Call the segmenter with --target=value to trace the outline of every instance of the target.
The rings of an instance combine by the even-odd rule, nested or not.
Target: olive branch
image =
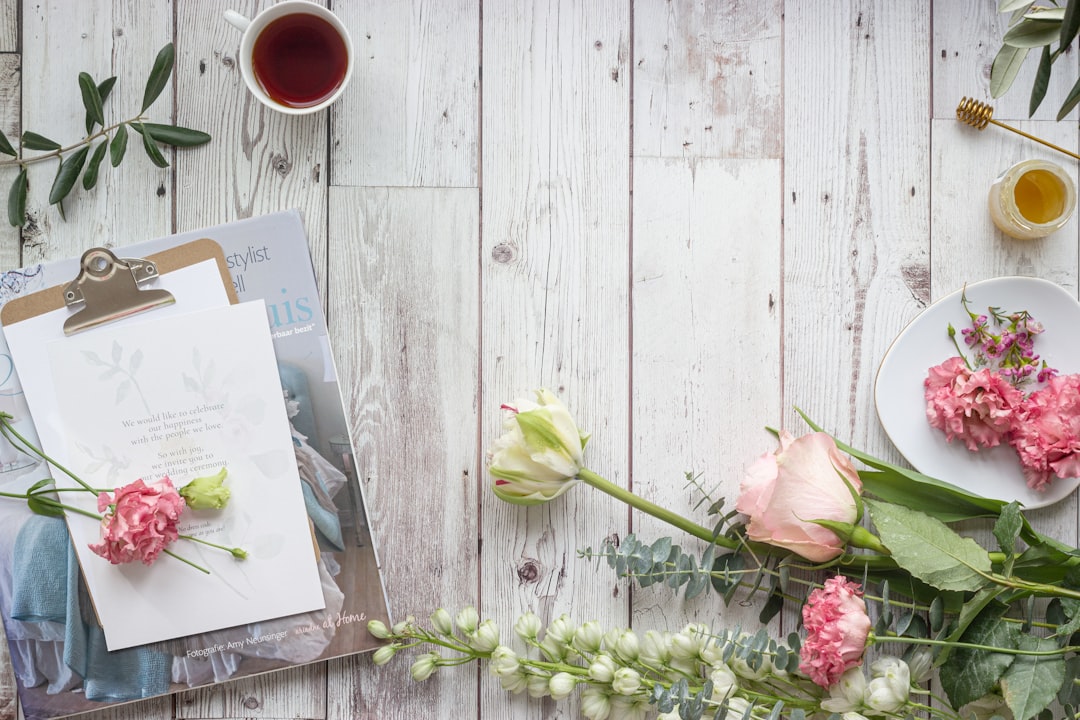
[[[14,159],[0,159],[0,168],[17,167],[19,171],[8,193],[7,214],[9,224],[19,228],[26,222],[26,204],[29,182],[27,169],[30,164],[56,159],[57,170],[50,189],[49,204],[56,205],[62,218],[64,214],[63,201],[73,189],[81,174],[83,189],[89,191],[96,185],[102,163],[107,152],[113,167],[119,166],[126,154],[130,128],[141,136],[143,148],[155,166],[163,168],[169,165],[157,143],[181,148],[206,144],[212,138],[209,134],[184,127],[148,122],[144,114],[160,95],[171,76],[175,58],[174,44],[169,43],[160,50],[156,57],[145,88],[139,113],[130,119],[106,125],[104,105],[118,79],[114,76],[97,84],[88,72],[79,72],[78,81],[85,111],[86,138],[66,146],[33,131],[23,131],[20,140],[20,150],[42,151],[29,157],[16,149],[0,130],[0,154]]]

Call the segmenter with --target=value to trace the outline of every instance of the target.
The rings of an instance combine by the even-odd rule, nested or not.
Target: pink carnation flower
[[[1028,486],[1037,490],[1045,490],[1054,477],[1080,477],[1080,375],[1074,374],[1050,379],[1045,387],[1031,394],[1024,402],[1012,427],[1010,443],[1018,454]]]
[[[98,497],[98,509],[103,515],[101,526],[102,542],[90,545],[91,551],[117,565],[138,560],[150,566],[168,545],[178,539],[177,521],[185,507],[185,502],[175,489],[169,478],[165,477],[161,481],[147,485],[141,479],[115,490],[111,497],[109,493],[101,493]]]
[[[800,670],[807,674],[815,684],[827,689],[835,684],[844,672],[861,664],[871,624],[860,586],[841,576],[835,576],[825,581],[824,587],[812,591],[802,610],[803,620],[808,635],[800,651]]]
[[[955,438],[962,439],[969,450],[975,451],[982,447],[993,447],[999,445],[1002,439],[1013,427],[1014,416],[1023,399],[1022,393],[998,374],[984,368],[973,372],[967,367],[963,358],[955,356],[930,369],[924,382],[927,418],[931,426],[943,430],[949,443]]]

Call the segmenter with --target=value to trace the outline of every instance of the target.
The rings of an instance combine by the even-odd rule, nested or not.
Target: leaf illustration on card
[[[98,366],[107,364],[99,358],[95,352],[89,351],[84,350],[82,353],[84,357],[88,364]]]
[[[136,393],[145,411],[149,414],[150,408],[135,376],[141,366],[143,358],[143,351],[137,348],[124,363],[125,349],[118,341],[113,340],[110,353],[110,360],[104,360],[98,353],[88,350],[81,352],[88,365],[106,368],[98,378],[103,381],[111,379],[118,375],[122,375],[123,379],[116,388],[114,403],[119,406],[130,394],[132,390]]]

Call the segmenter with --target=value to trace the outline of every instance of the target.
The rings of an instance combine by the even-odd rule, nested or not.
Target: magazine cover
[[[376,549],[367,520],[361,486],[354,474],[353,451],[305,232],[298,212],[289,211],[112,249],[120,257],[139,258],[206,237],[220,243],[238,299],[264,301],[305,508],[317,549],[317,563],[325,609],[108,652],[63,520],[32,513],[23,500],[0,498],[0,606],[23,713],[27,719],[63,717],[126,702],[373,649],[379,643],[365,631],[368,619],[389,620]],[[70,282],[79,272],[78,257],[5,272],[0,278],[0,305],[37,291]],[[6,340],[0,335],[0,410],[12,416],[15,430],[36,445],[38,440]],[[48,474],[44,464],[0,437],[0,492],[21,493]]]

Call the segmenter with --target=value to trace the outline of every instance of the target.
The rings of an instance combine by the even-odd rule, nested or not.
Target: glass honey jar
[[[1077,200],[1075,186],[1071,178],[1062,167],[1046,160],[1027,160],[1010,167],[992,183],[989,195],[989,210],[994,223],[1004,233],[1014,238],[1028,240],[1044,237],[1064,226],[1074,213]]]

